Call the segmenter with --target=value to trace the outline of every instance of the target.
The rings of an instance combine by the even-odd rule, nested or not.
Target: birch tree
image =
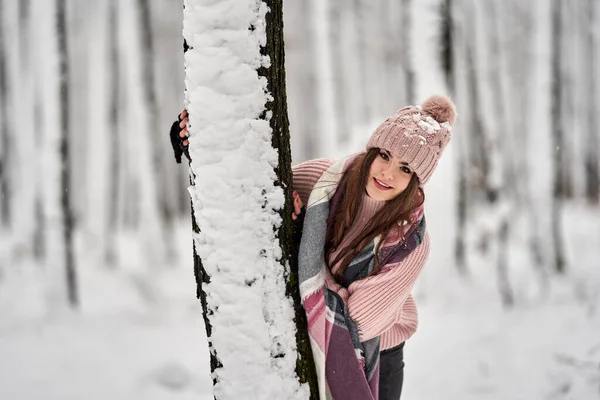
[[[220,400],[245,398],[288,399],[317,398],[315,386],[311,390],[306,382],[314,379],[314,370],[308,342],[301,329],[295,330],[294,318],[299,328],[305,326],[299,300],[296,265],[291,262],[291,167],[286,100],[281,1],[272,0],[265,2],[255,0],[208,2],[200,0],[186,0],[184,11],[184,35],[190,48],[186,53],[186,104],[189,114],[191,169],[195,184],[190,191],[193,207],[195,227],[194,239],[198,294],[202,301],[211,356],[215,398]]]

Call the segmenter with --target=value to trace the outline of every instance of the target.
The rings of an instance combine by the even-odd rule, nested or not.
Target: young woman
[[[294,220],[303,223],[303,234],[299,251],[300,291],[308,319],[308,328],[319,379],[321,399],[365,399],[400,400],[403,381],[403,349],[405,341],[415,333],[418,323],[416,306],[411,291],[429,253],[429,243],[423,210],[425,196],[423,188],[436,168],[439,159],[450,138],[456,112],[453,104],[447,97],[435,96],[428,99],[420,106],[410,106],[400,109],[377,128],[367,143],[366,152],[355,154],[338,161],[323,159],[304,162],[293,168],[294,200]],[[187,145],[185,125],[187,114],[180,115],[180,125],[172,127],[178,134],[183,149]]]

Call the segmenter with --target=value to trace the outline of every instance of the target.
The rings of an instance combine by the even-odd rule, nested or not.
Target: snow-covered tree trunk
[[[306,324],[301,319],[296,271],[291,260],[291,163],[286,105],[283,39],[282,2],[275,0],[264,2],[259,0],[225,1],[186,0],[184,11],[184,35],[190,48],[186,53],[186,104],[189,114],[191,169],[195,184],[190,188],[196,225],[194,234],[195,264],[200,297],[203,304],[210,349],[215,399],[317,399],[316,385],[311,390],[306,382],[314,378],[314,370],[308,342],[302,331]],[[300,329],[296,330],[294,318]]]

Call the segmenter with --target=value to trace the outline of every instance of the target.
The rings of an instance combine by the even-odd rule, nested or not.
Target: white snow
[[[99,115],[106,113],[106,73],[94,70],[105,66],[105,25],[97,25],[107,2],[89,8],[89,62],[91,80],[80,99],[90,96],[89,111],[78,124],[88,134],[80,139],[92,150],[75,155],[87,160],[78,188],[81,230],[76,232],[76,254],[82,309],[75,313],[49,314],[47,290],[63,296],[59,253],[42,265],[33,261],[29,241],[34,224],[31,193],[44,189],[50,212],[57,213],[55,178],[59,165],[57,157],[35,156],[56,145],[58,111],[56,93],[54,40],[49,19],[53,2],[34,0],[30,47],[19,48],[32,58],[30,69],[33,82],[14,78],[23,89],[18,105],[36,96],[45,96],[44,119],[36,124],[48,131],[45,142],[30,144],[31,137],[43,136],[27,125],[18,149],[20,161],[14,204],[22,211],[12,232],[0,231],[0,400],[214,399],[207,342],[193,275],[190,220],[180,220],[176,234],[177,259],[155,260],[154,268],[148,268],[156,233],[155,222],[148,219],[153,182],[147,160],[138,153],[150,154],[132,133],[145,130],[140,109],[141,86],[134,2],[119,2],[121,51],[126,57],[123,82],[126,87],[123,151],[128,154],[126,171],[136,174],[142,187],[120,193],[133,208],[144,205],[142,227],[134,231],[120,230],[113,235],[119,262],[112,270],[102,261],[103,188],[107,186],[101,163],[107,146]],[[600,398],[600,271],[598,264],[600,221],[599,209],[569,202],[563,215],[568,265],[566,276],[541,278],[528,253],[527,216],[518,208],[510,226],[516,230],[506,250],[511,261],[508,275],[515,291],[516,306],[511,310],[503,310],[498,293],[496,264],[478,253],[478,243],[516,208],[503,202],[491,210],[480,210],[474,224],[478,233],[469,237],[469,276],[460,278],[453,263],[456,222],[456,151],[461,131],[470,117],[468,108],[460,108],[456,132],[427,188],[428,229],[432,239],[432,254],[414,292],[419,307],[420,325],[417,334],[406,343],[404,399],[517,400],[591,400]],[[194,166],[199,190],[191,190],[204,233],[195,240],[214,281],[208,289],[212,304],[221,305],[213,317],[216,348],[225,367],[218,373],[220,398],[305,398],[293,375],[295,356],[290,304],[281,301],[283,286],[277,241],[272,230],[280,221],[274,210],[282,206],[282,193],[271,186],[277,155],[268,145],[270,131],[267,122],[257,120],[267,98],[264,81],[257,79],[255,68],[269,62],[255,56],[264,39],[264,4],[252,0],[208,1],[186,1],[186,36],[195,49],[186,56],[202,69],[189,70],[188,81]],[[538,2],[532,57],[535,62],[527,91],[530,95],[529,136],[523,139],[535,213],[543,240],[548,240],[547,212],[551,191],[549,123],[550,43],[549,4]],[[413,48],[418,101],[445,90],[435,40],[438,0],[423,0],[413,7],[415,36],[421,45]],[[326,131],[314,147],[326,157],[343,156],[361,149],[380,119],[352,125],[346,143],[336,145]],[[309,36],[319,43],[319,81],[313,101],[333,116],[332,60],[321,58],[334,44]],[[362,39],[344,9],[344,49],[353,50]],[[310,23],[322,34],[331,31],[323,18],[334,2],[312,1],[319,19]],[[18,23],[17,2],[4,2],[3,29],[10,31]],[[346,74],[358,83],[347,92],[357,115],[360,101],[357,66],[348,64]],[[28,76],[17,69],[17,59],[11,58],[11,77]],[[16,54],[15,32],[9,32],[10,50]],[[287,355],[272,365],[271,354],[282,351]],[[336,121],[323,119],[318,126],[335,126]],[[466,74],[465,60],[457,59],[457,67]],[[310,122],[322,118],[313,114],[300,116]],[[456,99],[468,97],[458,87]],[[165,1],[161,6],[172,10],[173,4]],[[250,23],[255,23],[256,31],[248,33]],[[263,204],[267,213],[256,212]],[[354,60],[347,53],[343,62]]]
[[[182,264],[173,266],[154,277],[160,294],[155,303],[148,303],[137,284],[138,266],[136,239],[133,235],[119,237],[121,256],[128,266],[123,271],[111,272],[92,263],[83,271],[80,281],[84,301],[81,314],[48,319],[35,313],[34,307],[43,304],[43,297],[35,297],[41,288],[31,277],[11,278],[11,290],[0,293],[0,398],[24,400],[103,399],[125,400],[136,399],[212,399],[207,347],[199,302],[195,298],[188,220],[180,224],[177,238]],[[428,263],[426,270],[438,277],[428,281],[427,295],[418,297],[420,324],[417,334],[407,342],[404,397],[408,399],[471,399],[500,400],[559,399],[590,400],[598,398],[600,343],[600,272],[597,267],[597,248],[600,241],[600,221],[595,211],[582,207],[569,210],[567,227],[569,252],[573,257],[573,268],[564,282],[554,280],[549,298],[519,304],[516,310],[505,312],[500,307],[488,266],[473,266],[477,273],[470,281],[458,279],[450,263]],[[445,252],[444,229],[431,228],[436,251]],[[85,249],[79,245],[79,253],[83,258]],[[269,381],[260,379],[264,390]],[[250,335],[255,326],[245,326]]]
[[[258,76],[256,69],[270,64],[268,58],[260,55],[260,46],[266,43],[265,25],[266,4],[256,0],[211,2],[190,0],[185,2],[184,19],[184,34],[191,49],[186,54],[186,83],[189,117],[191,168],[195,176],[195,186],[190,189],[198,224],[203,232],[195,237],[196,247],[211,281],[205,288],[213,312],[210,319],[213,330],[212,342],[218,358],[223,366],[215,371],[215,395],[220,399],[302,399],[308,396],[308,386],[300,386],[295,375],[296,354],[292,304],[285,296],[284,268],[278,261],[281,255],[275,232],[281,221],[278,211],[284,204],[283,191],[274,185],[277,153],[271,146],[271,130],[268,121],[258,119],[270,97],[266,92],[266,79]]]

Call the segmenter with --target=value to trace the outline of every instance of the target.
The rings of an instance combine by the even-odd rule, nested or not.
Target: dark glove
[[[292,221],[292,242],[295,255],[297,258],[297,252],[298,252],[302,236],[303,226],[306,213],[305,207],[303,206],[300,211],[295,220]]]
[[[181,138],[179,135],[181,129],[180,129],[179,125],[182,121],[178,115],[178,120],[173,123],[169,133],[172,146],[174,153],[175,158],[177,163],[181,163],[183,153],[190,162],[191,160],[189,153],[189,145],[184,145],[183,142],[189,138],[185,137]]]

